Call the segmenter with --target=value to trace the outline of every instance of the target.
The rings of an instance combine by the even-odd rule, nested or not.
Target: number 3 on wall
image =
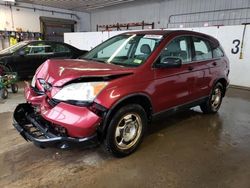
[[[239,39],[234,39],[236,40],[233,40],[232,44],[234,44],[234,48],[231,49],[231,53],[234,54],[238,54],[240,50],[240,43],[241,43]]]

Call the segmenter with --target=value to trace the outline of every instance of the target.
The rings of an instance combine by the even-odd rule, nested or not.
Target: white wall
[[[210,27],[186,28],[186,30],[191,30],[207,34],[213,36],[219,40],[227,55],[230,61],[230,84],[239,86],[248,87],[250,88],[250,75],[249,77],[250,69],[250,24],[246,28],[246,33],[243,45],[243,59],[240,59],[240,47],[242,42],[242,38],[244,27],[243,25],[239,25],[235,26]],[[125,31],[114,31],[110,32],[96,32],[74,33],[64,33],[65,42],[84,50],[89,50],[110,37],[121,33]],[[232,54],[231,50],[236,48],[235,44],[232,43],[236,39],[240,40],[239,49],[238,54]]]
[[[212,25],[239,25],[243,22],[250,22],[250,8],[242,10],[225,11],[213,13],[201,13],[197,14],[180,16],[176,16],[172,17],[171,22],[190,22],[186,23],[172,24],[168,25],[168,19],[170,15],[182,13],[186,13],[208,11],[212,11],[220,9],[228,9],[243,8],[250,7],[250,0],[154,0],[144,1],[133,2],[109,8],[97,10],[91,13],[91,25],[92,31],[96,31],[96,25],[111,24],[115,24],[118,22],[122,23],[135,22],[140,22],[144,20],[146,22],[155,22],[156,28],[179,27],[183,24],[183,27],[202,27],[206,23],[211,26]],[[226,20],[224,21],[215,21],[217,20]],[[207,21],[209,20],[216,20],[214,21]],[[139,29],[138,27],[133,29]]]
[[[109,38],[113,36],[117,35],[125,31],[114,31],[110,32],[104,31],[106,32],[82,32],[68,33],[64,33],[64,42],[73,46],[79,49],[84,50],[90,50],[99,44],[103,42]]]
[[[30,4],[22,3],[18,3],[18,5],[31,7],[34,8],[46,9],[47,10],[64,12],[76,14],[79,16],[80,20],[76,18],[69,15],[64,14],[54,13],[54,15],[50,12],[40,11],[36,10],[36,11],[28,9],[15,7],[14,6],[12,7],[13,23],[12,20],[11,11],[10,7],[2,5],[0,5],[0,30],[16,30],[16,28],[22,28],[23,31],[38,32],[40,32],[40,22],[39,17],[42,16],[56,18],[71,19],[77,21],[76,30],[79,31],[90,31],[90,15],[89,13],[79,12],[74,12],[66,10],[42,6],[34,6]]]

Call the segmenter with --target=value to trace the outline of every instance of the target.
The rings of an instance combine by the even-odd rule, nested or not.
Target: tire
[[[18,91],[18,85],[16,84],[11,84],[11,89],[13,93],[17,93]]]
[[[7,99],[8,97],[8,90],[5,88],[4,88],[0,90],[0,95],[2,99]]]
[[[106,137],[104,141],[104,145],[106,150],[116,157],[124,157],[129,155],[135,151],[138,148],[142,141],[147,127],[147,116],[145,111],[140,105],[136,104],[131,104],[121,108],[114,114],[108,128]]]
[[[219,83],[216,83],[212,91],[208,100],[204,103],[200,105],[201,110],[206,114],[212,114],[217,113],[221,105],[223,97],[224,89],[222,84],[218,82]]]

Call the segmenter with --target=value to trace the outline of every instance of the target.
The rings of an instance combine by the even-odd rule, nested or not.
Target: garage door
[[[62,42],[64,41],[63,37],[65,32],[74,32],[74,26],[76,23],[76,21],[72,20],[61,19],[45,17],[40,17],[41,29],[45,40],[53,41],[57,41]]]

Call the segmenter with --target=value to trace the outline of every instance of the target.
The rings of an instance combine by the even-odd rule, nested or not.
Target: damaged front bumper
[[[33,142],[36,146],[43,148],[50,147],[54,147],[64,149],[74,147],[92,147],[98,145],[98,140],[97,135],[96,133],[91,136],[82,138],[75,138],[67,136],[61,136],[57,134],[53,128],[48,124],[46,122],[42,117],[39,117],[35,114],[33,109],[31,105],[27,103],[22,103],[24,104],[19,104],[16,108],[14,112],[13,118],[14,120],[13,126],[15,127],[25,140]]]

